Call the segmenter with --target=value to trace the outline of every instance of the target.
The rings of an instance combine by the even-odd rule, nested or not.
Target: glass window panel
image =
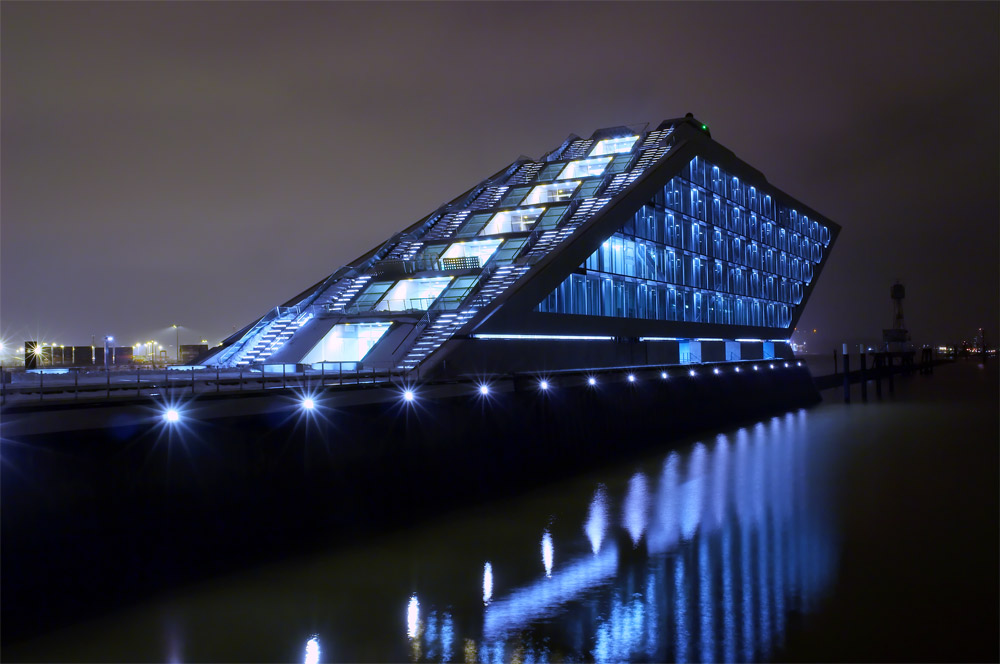
[[[514,187],[500,202],[499,207],[507,207],[516,206],[520,204],[525,195],[530,189],[528,186]]]
[[[556,205],[548,208],[537,224],[537,228],[545,230],[555,228],[562,219],[568,209],[568,205]]]
[[[616,174],[626,170],[632,159],[632,154],[620,154],[622,155],[615,156],[606,173],[612,174]]]
[[[593,177],[602,175],[613,158],[609,156],[572,161],[567,163],[557,179],[561,180]]]
[[[448,245],[444,244],[427,245],[420,251],[419,258],[422,260],[432,261],[437,260]]]
[[[579,192],[579,197],[584,198],[592,196],[603,182],[599,179],[591,179],[593,180],[584,181]]]
[[[527,232],[547,208],[542,207],[534,208],[502,211],[495,214],[484,228],[478,234],[484,236],[515,232]]]
[[[632,149],[639,137],[637,136],[627,136],[625,137],[611,138],[598,141],[592,149],[589,156],[595,156],[625,153],[631,152]]]
[[[492,217],[493,213],[481,213],[472,216],[459,230],[456,234],[456,237],[469,237],[477,235],[480,231]]]
[[[484,265],[501,244],[502,239],[491,239],[466,242],[460,242],[452,244],[448,248],[441,256],[442,261],[460,259],[477,259],[479,263],[468,267],[476,267]]]
[[[374,305],[393,284],[393,281],[384,281],[382,282],[373,282],[366,288],[362,292],[355,302],[352,308],[360,312],[369,311]]]
[[[499,250],[494,260],[498,263],[505,263],[511,261],[516,257],[526,240],[523,238],[518,238],[507,240]]]
[[[375,311],[400,311],[425,310],[429,308],[441,293],[452,281],[452,277],[433,277],[426,278],[402,280],[396,283],[375,307]]]
[[[566,166],[561,163],[553,163],[545,166],[539,173],[536,179],[539,182],[546,182],[554,180],[564,168]]]
[[[557,183],[542,185],[534,187],[523,202],[524,205],[534,205],[544,203],[563,201],[570,199],[581,183],[578,181],[567,181]]]
[[[320,362],[359,362],[392,326],[393,322],[377,322],[373,323],[345,324],[336,324],[317,346],[305,359],[309,363]]]
[[[435,305],[435,309],[452,310],[457,309],[462,303],[475,284],[479,277],[477,276],[466,276],[457,278],[454,283],[445,290]]]

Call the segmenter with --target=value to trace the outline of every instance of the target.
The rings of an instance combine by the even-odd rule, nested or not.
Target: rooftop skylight
[[[561,180],[579,178],[592,177],[602,175],[613,158],[609,156],[572,161],[568,163],[556,179]]]
[[[621,137],[605,139],[598,141],[591,151],[589,156],[594,157],[594,156],[625,153],[630,152],[639,137],[637,136],[626,136]]]

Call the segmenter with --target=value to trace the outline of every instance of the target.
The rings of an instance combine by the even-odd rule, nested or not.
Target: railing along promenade
[[[0,401],[3,405],[82,400],[171,396],[242,392],[258,392],[275,389],[311,389],[341,386],[356,386],[400,383],[416,377],[415,373],[389,367],[363,367],[353,363],[326,363],[319,369],[297,367],[289,370],[289,365],[264,365],[263,371],[259,368],[226,369],[207,367],[203,368],[117,369],[106,371],[95,369],[42,370],[38,371],[6,371],[0,386]]]

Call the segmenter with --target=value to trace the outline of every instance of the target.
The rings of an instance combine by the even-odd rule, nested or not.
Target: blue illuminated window
[[[821,261],[830,229],[793,209],[773,204],[772,197],[697,156],[675,177],[582,264],[582,274],[571,275],[538,305],[538,311],[660,320],[787,328],[813,276],[813,266]]]

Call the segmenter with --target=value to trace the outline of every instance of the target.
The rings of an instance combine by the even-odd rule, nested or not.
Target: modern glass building
[[[664,122],[651,131],[621,126],[598,131],[589,138],[572,136],[538,161],[522,158],[231,336],[199,363],[215,366],[307,366],[328,370],[387,369],[451,375],[791,358],[788,340],[840,229],[837,225],[767,182],[766,177],[712,139],[708,128],[690,115]]]

